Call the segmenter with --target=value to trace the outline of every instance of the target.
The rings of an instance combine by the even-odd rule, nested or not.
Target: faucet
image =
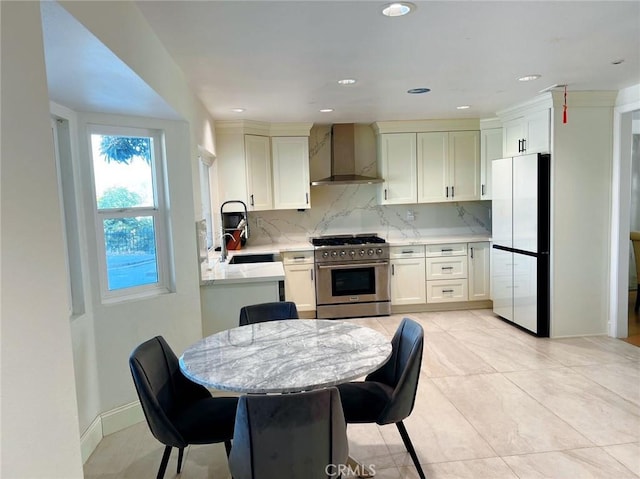
[[[244,217],[245,223],[243,232],[246,239],[250,238],[249,237],[248,216],[247,206],[243,201],[237,200],[230,200],[222,203],[220,207],[221,225],[221,257],[220,262],[225,262],[228,254],[225,237],[226,236],[234,237],[229,233],[225,232],[224,222],[223,211],[224,206],[231,203],[238,203],[242,205],[244,210]]]
[[[228,236],[232,238],[233,238],[233,235],[229,233],[226,233],[223,231],[220,237],[221,243],[221,255],[220,262],[225,262],[228,255],[228,250],[227,250],[225,237]]]

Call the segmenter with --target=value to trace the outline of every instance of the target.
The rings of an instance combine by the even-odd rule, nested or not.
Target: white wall
[[[1,384],[2,410],[2,460],[0,476],[13,479],[54,478],[83,478],[80,450],[70,331],[67,309],[66,274],[54,155],[49,116],[49,105],[43,55],[39,4],[35,2],[1,2],[2,145],[1,208],[2,219],[1,246],[2,379]]]
[[[591,106],[590,93],[573,93],[573,105],[569,100],[569,118],[567,124],[562,124],[562,108],[553,108],[554,135],[552,150],[552,254],[551,337],[598,334],[605,334],[607,326],[608,290],[608,274],[610,251],[610,216],[613,108],[604,104]]]

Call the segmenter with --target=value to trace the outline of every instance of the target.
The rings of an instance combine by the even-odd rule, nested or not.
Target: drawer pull
[[[404,250],[403,249],[402,254],[412,254],[415,252],[412,250]]]
[[[451,289],[445,289],[447,290],[442,290],[443,293],[452,293],[455,291]]]
[[[442,266],[441,269],[444,270],[452,270],[453,268],[453,266]]]
[[[443,252],[452,252],[453,250],[453,248],[442,248],[441,251],[441,252],[445,253]]]

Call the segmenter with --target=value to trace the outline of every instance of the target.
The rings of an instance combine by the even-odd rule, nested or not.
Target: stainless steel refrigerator
[[[493,244],[491,265],[493,310],[499,316],[539,336],[548,337],[550,317],[549,292],[550,218],[550,154],[531,154],[492,161],[492,230]]]

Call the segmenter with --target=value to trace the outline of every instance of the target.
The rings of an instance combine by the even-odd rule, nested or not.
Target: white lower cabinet
[[[290,252],[282,253],[283,262],[285,274],[285,300],[294,302],[298,311],[314,311],[316,306],[315,276],[313,251],[306,251],[302,252]]]
[[[467,301],[467,278],[456,280],[447,280],[427,281],[427,303],[457,302],[462,301]]]
[[[391,293],[391,304],[395,305],[426,304],[425,275],[425,246],[408,246],[406,247],[391,247],[390,252],[391,262],[391,279],[390,283]]]
[[[468,301],[468,284],[467,243],[453,243],[449,244],[426,245],[426,285],[427,303],[435,303]]]
[[[468,264],[468,298],[470,301],[481,300],[486,300],[490,299],[490,242],[468,243],[468,254],[467,258]]]

